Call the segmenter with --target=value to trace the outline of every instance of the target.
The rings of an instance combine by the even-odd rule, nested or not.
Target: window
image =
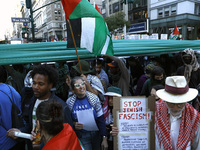
[[[58,9],[62,8],[61,7],[60,3],[59,5],[58,3]]]
[[[165,17],[168,17],[169,15],[169,7],[165,8],[164,9]]]
[[[120,11],[119,10],[119,2],[115,3],[113,5],[113,13]]]
[[[133,5],[134,4],[130,3],[128,5],[128,11],[131,11],[133,7]]]
[[[113,13],[112,12],[111,9],[111,5],[109,5],[109,14]]]
[[[53,11],[56,13],[54,14],[58,14],[57,10]]]
[[[200,15],[200,5],[196,4],[195,7],[195,15]]]
[[[55,16],[55,20],[58,20],[58,18],[59,17]]]
[[[102,4],[102,9],[105,9],[106,7],[105,1],[103,1]]]
[[[61,12],[62,11],[58,10],[58,14],[61,14]]]
[[[158,18],[162,18],[163,16],[163,9],[158,9]]]
[[[135,20],[140,19],[139,12],[135,12],[133,17],[134,19]]]
[[[171,15],[176,15],[176,5],[173,5],[171,8]]]
[[[54,8],[57,8],[57,4],[54,4]]]
[[[121,12],[123,9],[123,3],[119,4],[121,5]]]

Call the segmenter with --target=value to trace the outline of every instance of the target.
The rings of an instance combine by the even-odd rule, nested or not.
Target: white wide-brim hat
[[[167,77],[165,81],[165,89],[158,90],[156,93],[158,97],[167,102],[174,103],[184,103],[188,102],[192,100],[197,96],[198,92],[196,89],[190,88],[188,87],[187,82],[184,76],[169,76],[171,77]]]

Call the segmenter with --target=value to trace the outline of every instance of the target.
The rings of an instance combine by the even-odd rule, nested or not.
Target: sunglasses
[[[81,87],[83,87],[85,85],[85,81],[84,81],[80,84],[74,84],[74,87],[78,89]]]

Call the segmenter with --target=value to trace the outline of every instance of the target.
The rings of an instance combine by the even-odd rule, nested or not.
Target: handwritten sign
[[[121,144],[119,148],[117,149],[126,150],[147,150],[148,148],[148,135],[146,134],[144,134],[142,135],[125,136],[119,136],[119,140],[121,141]]]
[[[118,113],[119,129],[120,132],[130,132],[137,133],[148,132],[148,125],[149,125],[147,120],[151,119],[151,113],[149,112],[145,113]]]
[[[146,112],[146,100],[144,99],[142,99],[138,97],[136,98],[130,98],[122,99],[121,102],[121,108],[122,112],[125,112],[123,113],[128,112]]]
[[[147,110],[148,106],[148,103],[147,98],[143,97],[129,97],[123,98],[123,96],[120,100],[120,111],[117,111],[117,116],[116,114],[117,120],[117,125],[119,130],[118,139],[118,149],[121,150],[147,150],[149,149],[149,145],[148,141],[149,137],[149,126],[151,118],[151,112]]]

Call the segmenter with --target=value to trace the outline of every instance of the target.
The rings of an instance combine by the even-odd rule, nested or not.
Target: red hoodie
[[[77,137],[75,133],[69,124],[65,123],[62,125],[64,126],[63,130],[51,139],[46,143],[42,150],[82,150],[81,146]]]

